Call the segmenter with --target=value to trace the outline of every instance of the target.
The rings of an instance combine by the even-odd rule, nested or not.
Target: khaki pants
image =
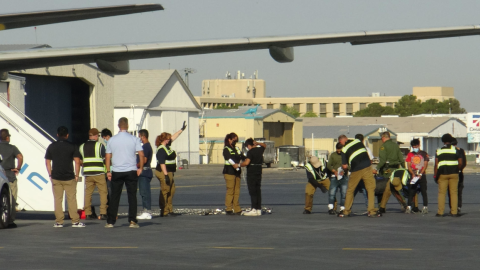
[[[370,214],[375,214],[377,210],[374,206],[376,205],[374,201],[375,197],[375,190],[376,184],[375,179],[373,175],[371,167],[368,167],[358,171],[352,172],[349,179],[348,185],[345,202],[345,207],[344,214],[348,216],[351,212],[351,208],[353,204],[354,196],[354,192],[360,180],[363,180],[365,187],[367,191],[368,199],[368,210]]]
[[[13,198],[14,196],[15,202],[16,202],[18,198],[17,195],[18,197],[18,187],[17,185],[18,179],[13,182],[10,182],[10,186],[12,193]]]
[[[168,175],[170,179],[170,185],[167,185],[165,180],[165,176],[163,172],[161,171],[155,171],[155,176],[159,179],[161,186],[161,192],[159,198],[159,205],[161,209],[161,213],[162,215],[166,215],[170,213],[173,213],[173,209],[172,200],[175,193],[174,173],[168,172]]]
[[[234,175],[224,174],[225,182],[226,180],[226,185],[225,210],[228,211],[232,211],[232,210],[236,213],[241,212],[241,209],[239,204],[240,188],[241,181],[239,176]]]
[[[86,176],[86,183],[85,196],[84,209],[86,215],[92,215],[91,207],[92,203],[92,195],[96,186],[100,196],[100,215],[107,215],[107,199],[108,193],[107,184],[105,180],[105,174],[100,175],[90,176]]]
[[[77,183],[74,179],[65,181],[56,180],[52,179],[52,186],[54,198],[54,205],[56,221],[57,223],[62,224],[64,223],[64,215],[62,207],[63,201],[64,191],[66,194],[68,206],[68,211],[73,223],[79,222],[79,216],[77,210],[77,206],[76,191]]]
[[[393,186],[398,193],[394,195],[400,205],[404,206],[406,209],[407,203],[404,197],[400,193],[403,186],[400,178],[396,177],[395,177],[392,182],[387,184],[380,204],[379,206],[382,208],[386,208],[386,206],[391,195],[391,185],[394,185]],[[416,207],[418,207],[418,194],[415,194],[414,201],[415,208]]]
[[[308,182],[306,185],[305,192],[305,210],[312,211],[313,205],[313,197],[316,191],[316,188],[318,188],[312,185],[312,184]],[[328,190],[329,190],[330,186],[330,179],[326,179],[322,181],[318,183],[323,186]]]
[[[458,190],[459,174],[451,174],[449,175],[440,175],[438,179],[438,188],[439,192],[438,197],[438,214],[442,215],[444,214],[447,189],[448,189],[450,193],[451,213],[453,215],[457,214],[458,206]]]

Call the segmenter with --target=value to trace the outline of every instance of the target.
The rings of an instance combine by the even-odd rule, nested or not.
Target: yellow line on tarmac
[[[210,247],[213,249],[236,249],[253,250],[272,250],[275,248],[266,248],[250,247]]]
[[[412,249],[404,248],[344,248],[341,250],[352,250],[369,251],[412,251]]]
[[[73,249],[136,249],[139,247],[70,247]]]

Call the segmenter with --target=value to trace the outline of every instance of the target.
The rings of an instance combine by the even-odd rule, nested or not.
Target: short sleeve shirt
[[[136,152],[143,151],[140,139],[132,135],[127,132],[121,132],[114,136],[108,141],[106,153],[108,154],[112,154],[112,163],[113,165],[111,170],[114,172],[124,172],[133,171],[137,170]]]
[[[147,159],[146,163],[144,165],[144,169],[141,175],[139,176],[148,177],[153,177],[153,174],[151,168],[151,164],[153,152],[152,148],[150,143],[149,142],[142,145],[144,155]],[[137,155],[137,163],[139,162],[139,158]]]
[[[10,182],[14,182],[16,179],[15,173],[10,170],[16,168],[15,164],[15,160],[17,156],[17,155],[22,154],[21,153],[16,146],[12,145],[8,142],[0,142],[0,149],[1,161],[2,159],[1,165],[5,171],[7,177]]]
[[[255,147],[248,151],[247,154],[246,159],[250,159],[250,163],[247,167],[247,174],[258,173],[262,173],[263,155],[265,148],[264,148],[260,146],[259,147]]]
[[[45,158],[52,161],[52,173],[51,177],[55,180],[66,181],[75,179],[73,160],[75,158],[80,158],[81,156],[79,152],[78,147],[71,143],[65,140],[60,140],[51,144],[50,144],[46,151]]]
[[[429,162],[429,157],[427,153],[423,151],[419,151],[418,153],[411,152],[407,154],[406,162],[410,162],[413,170],[417,170],[421,171],[423,169],[425,160],[426,161]]]

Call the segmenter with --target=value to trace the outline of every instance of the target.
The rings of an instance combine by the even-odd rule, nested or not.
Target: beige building
[[[248,138],[264,138],[275,142],[275,147],[286,145],[303,145],[303,127],[301,119],[296,119],[292,116],[278,109],[263,109],[259,107],[257,112],[247,113],[248,110],[253,108],[246,108],[242,107],[238,109],[232,109],[204,110],[203,115],[200,116],[200,156],[208,156],[209,163],[224,163],[223,157],[224,139],[227,133],[234,132],[239,136],[239,140],[243,141]]]
[[[238,72],[236,79],[227,79],[205,80],[202,83],[202,97],[195,97],[198,103],[204,108],[214,108],[219,105],[224,104],[228,106],[234,106],[235,104],[248,105],[255,105],[259,104],[263,109],[279,109],[285,106],[293,107],[303,115],[307,112],[312,112],[321,117],[349,116],[373,103],[378,103],[384,106],[394,107],[395,102],[397,102],[402,96],[385,96],[380,93],[372,93],[368,96],[348,97],[266,97],[265,80],[255,79],[259,76],[255,73],[252,79],[244,79],[243,73]],[[420,100],[436,99],[442,101],[454,98],[454,89],[451,87],[414,87],[412,94],[416,96]]]

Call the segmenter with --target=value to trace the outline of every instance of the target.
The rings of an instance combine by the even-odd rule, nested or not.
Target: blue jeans
[[[338,179],[334,176],[333,175],[330,179],[329,196],[329,204],[334,204],[337,190],[338,189],[340,190],[341,196],[340,206],[344,206],[345,204],[346,192],[348,184],[348,176],[344,176],[341,180],[336,180]]]
[[[151,210],[151,190],[150,183],[152,179],[153,178],[148,177],[140,176],[139,175],[138,180],[139,193],[142,199],[142,203],[143,209],[150,210]]]

